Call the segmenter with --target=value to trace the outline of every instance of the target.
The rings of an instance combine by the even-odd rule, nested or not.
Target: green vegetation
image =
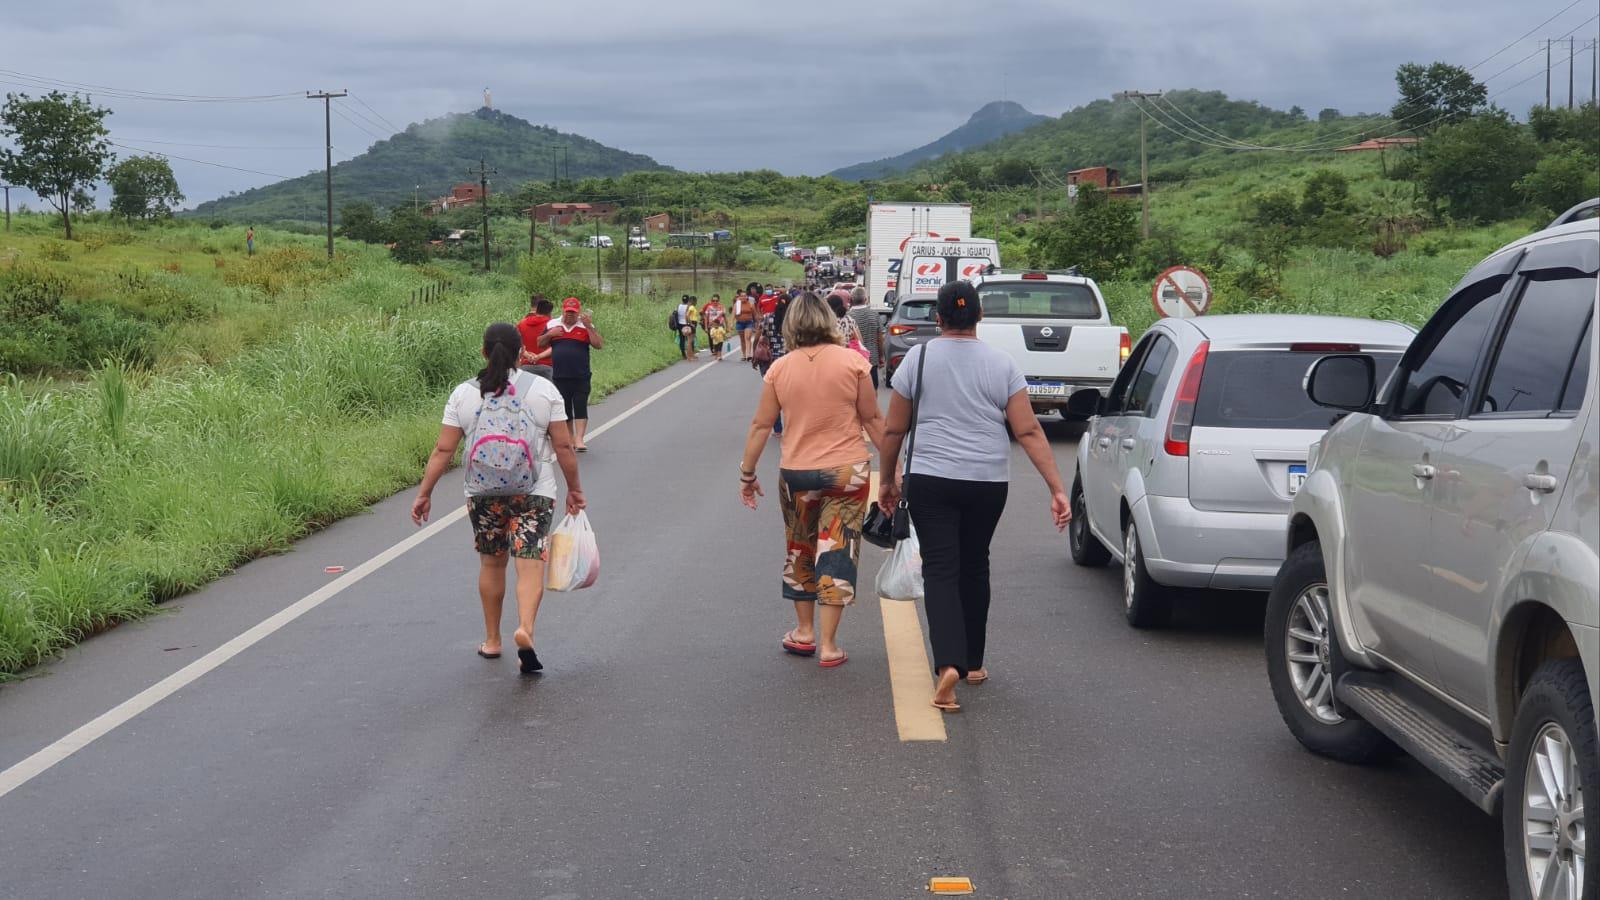
[[[123,160],[106,169],[106,179],[114,191],[110,210],[129,219],[146,220],[170,218],[176,205],[185,200],[167,159],[155,156],[135,156]]]
[[[628,171],[665,169],[650,157],[614,149],[584,137],[533,124],[499,111],[481,108],[470,114],[454,114],[408,126],[404,131],[377,142],[358,157],[334,164],[333,185],[341,202],[362,201],[381,208],[447,195],[452,185],[472,180],[467,173],[483,161],[494,171],[493,190],[534,180],[552,178],[553,166],[559,161],[562,179],[618,175]],[[320,171],[200,204],[190,215],[203,219],[222,218],[237,222],[265,223],[316,220],[325,215],[324,176]]]
[[[64,309],[122,310],[152,331],[146,356],[100,359],[73,349],[81,334],[43,342],[45,380],[8,375],[0,388],[0,677],[21,671],[59,648],[199,586],[254,556],[282,551],[297,537],[415,482],[437,432],[439,411],[452,385],[476,372],[482,328],[494,319],[513,321],[526,311],[528,290],[585,297],[609,341],[595,356],[597,397],[675,360],[675,349],[663,330],[664,309],[638,302],[628,306],[573,281],[554,255],[512,277],[397,265],[381,247],[342,242],[332,263],[315,253],[316,239],[258,228],[256,258],[242,256],[242,236],[197,226],[89,226],[71,243],[44,237],[54,222],[36,215],[18,217],[18,232],[0,239],[3,313],[26,324],[4,332],[37,341],[41,323],[66,319]],[[442,275],[456,284],[432,304],[411,304],[411,292]],[[163,320],[154,310],[180,310]]]
[[[113,156],[104,121],[111,111],[93,105],[81,96],[53,91],[36,100],[25,94],[7,94],[4,106],[0,110],[0,137],[9,138],[15,147],[0,149],[0,180],[27,188],[53,205],[62,214],[65,236],[72,239],[71,212],[90,209],[93,204],[89,191]]]

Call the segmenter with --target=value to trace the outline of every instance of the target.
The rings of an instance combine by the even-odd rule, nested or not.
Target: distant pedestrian
[[[440,433],[410,513],[418,527],[430,519],[432,490],[448,469],[464,437],[470,442],[465,465],[468,512],[480,561],[479,586],[486,636],[476,650],[485,659],[498,659],[502,653],[500,630],[509,559],[515,558],[518,627],[514,633],[522,673],[531,674],[543,668],[534,650],[534,625],[544,588],[544,539],[550,528],[556,494],[555,468],[559,466],[567,487],[566,511],[573,515],[586,507],[560,394],[550,382],[516,370],[516,361],[523,347],[517,328],[507,323],[495,323],[485,331],[482,352],[487,364],[475,377],[454,389],[445,407]],[[477,465],[480,447],[511,439],[531,442],[537,449],[528,455],[530,466],[516,483],[494,486],[476,477],[486,468]]]
[[[871,379],[875,389],[879,384],[879,369],[882,364],[884,345],[882,322],[877,312],[868,307],[868,297],[866,289],[858,286],[851,291],[851,303],[849,314],[854,324],[861,343],[867,351],[871,368]]]
[[[520,369],[550,380],[554,376],[550,363],[552,351],[538,347],[538,340],[550,321],[553,304],[541,294],[535,293],[530,299],[530,312],[516,325],[523,342],[523,350],[519,360]]]
[[[839,291],[834,291],[827,294],[826,303],[838,320],[838,326],[846,347],[854,350],[861,347],[857,337],[854,323],[848,314],[849,304],[849,296],[847,292]]]
[[[752,345],[756,316],[756,298],[742,290],[737,293],[734,301],[733,316],[742,358],[749,359],[752,354]]]
[[[1029,402],[1024,375],[1009,355],[977,340],[976,329],[982,315],[976,290],[969,281],[950,282],[939,289],[936,314],[941,336],[911,350],[896,372],[881,453],[880,507],[890,509],[904,495],[921,545],[926,611],[938,682],[932,704],[943,711],[959,711],[954,688],[963,676],[974,686],[988,679],[984,658],[990,594],[989,545],[1006,503],[1009,478],[1008,426],[1049,488],[1053,523],[1061,531],[1070,519],[1070,507],[1052,451]],[[898,471],[902,440],[913,427],[916,431],[909,466],[902,479]],[[913,400],[918,412],[912,421]]]
[[[707,335],[709,349],[714,360],[720,361],[724,353],[727,336],[727,314],[720,300],[720,294],[713,294],[711,298],[700,311],[702,323]]]
[[[553,383],[563,398],[568,425],[571,429],[576,452],[587,452],[585,437],[588,421],[588,400],[591,388],[590,349],[604,349],[604,339],[576,297],[568,297],[563,301],[561,318],[549,323],[539,339],[539,347],[552,350]]]
[[[253,226],[248,226],[246,234],[247,256],[253,256],[254,250],[254,231]]]
[[[764,493],[755,471],[779,414],[786,413],[789,421],[780,446],[779,499],[786,530],[786,555],[781,592],[794,606],[797,623],[780,641],[784,651],[805,656],[817,655],[819,665],[828,669],[844,664],[849,658],[836,639],[843,609],[855,602],[860,530],[869,498],[871,455],[861,437],[864,428],[874,446],[883,446],[883,422],[867,375],[865,359],[842,347],[836,319],[820,299],[808,292],[795,301],[784,317],[783,330],[788,353],[769,368],[740,463],[740,493],[743,504],[754,510]]]
[[[684,294],[676,312],[676,319],[678,335],[678,344],[680,353],[685,360],[692,361],[695,357],[694,343],[693,339],[694,327],[689,318],[689,313],[692,305],[690,295]]]
[[[764,378],[775,363],[785,355],[786,350],[784,330],[785,315],[791,302],[786,295],[780,293],[772,299],[772,311],[762,318],[762,339],[769,345],[771,360],[760,366],[759,370]],[[781,436],[785,427],[781,413],[774,420],[773,434]]]

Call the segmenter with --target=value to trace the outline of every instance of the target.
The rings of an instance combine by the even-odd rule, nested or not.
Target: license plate
[[[1030,382],[1027,386],[1027,393],[1031,396],[1067,396],[1068,388],[1064,383],[1056,382]]]
[[[1305,465],[1297,464],[1292,464],[1288,467],[1287,476],[1287,483],[1288,493],[1292,495],[1296,494],[1303,484],[1307,476],[1307,469]]]

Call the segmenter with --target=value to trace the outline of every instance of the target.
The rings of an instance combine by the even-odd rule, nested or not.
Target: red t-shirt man
[[[532,312],[521,320],[516,326],[522,338],[523,352],[519,361],[520,365],[547,365],[550,353],[548,350],[541,351],[538,346],[538,339],[544,332],[551,319],[551,315]]]
[[[762,315],[771,315],[775,310],[777,301],[775,296],[769,293],[764,293],[760,298],[758,307]]]

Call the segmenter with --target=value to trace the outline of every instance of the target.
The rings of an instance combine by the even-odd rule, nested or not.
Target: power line
[[[378,135],[369,128],[363,125],[357,120],[349,116],[342,110],[338,109],[334,109],[334,113],[346,122],[375,140],[382,140],[383,138]]]
[[[234,166],[172,154],[162,151],[150,150],[132,146],[109,140],[106,142],[119,148],[169,159],[173,159],[252,174],[262,175],[279,179],[288,179],[298,177]]]
[[[321,149],[319,145],[286,146],[228,145],[193,143],[136,138],[123,138],[124,141],[143,144],[152,144],[166,146],[176,146],[192,148],[255,151],[288,151]]]
[[[387,139],[390,135],[386,133],[386,127],[376,121],[371,117],[352,107],[346,107],[344,111],[347,115],[355,117],[360,122],[365,125],[371,126],[368,130],[380,140]]]
[[[395,133],[399,133],[405,130],[396,126],[359,96],[352,94],[352,98],[356,100],[359,104],[370,111],[383,123]]]
[[[224,103],[268,102],[296,98],[299,94],[291,93],[229,96],[167,93],[65,80],[0,68],[0,74],[33,82],[21,86],[41,87],[86,92],[96,92],[124,99],[136,99],[167,102]]]

